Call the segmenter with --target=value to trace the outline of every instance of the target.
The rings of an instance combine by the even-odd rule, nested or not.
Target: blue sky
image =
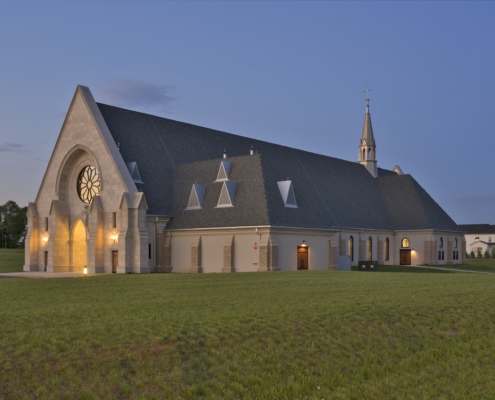
[[[0,205],[12,198],[22,206],[34,200],[77,83],[89,86],[97,101],[354,161],[358,156],[358,147],[364,118],[366,85],[372,88],[370,105],[379,166],[392,169],[397,163],[405,173],[410,173],[458,223],[495,223],[495,194],[491,169],[495,130],[492,120],[495,94],[495,57],[494,2],[137,2],[4,2],[0,3],[0,169]]]

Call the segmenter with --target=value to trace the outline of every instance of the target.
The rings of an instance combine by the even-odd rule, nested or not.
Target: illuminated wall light
[[[84,275],[87,275],[87,269],[85,266],[84,271]]]
[[[48,237],[43,237],[43,239],[42,239],[45,244],[48,242]]]
[[[117,235],[111,235],[110,238],[112,240],[115,242],[117,239],[118,238]]]

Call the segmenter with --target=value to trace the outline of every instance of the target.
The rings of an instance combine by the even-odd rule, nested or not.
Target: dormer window
[[[218,203],[216,208],[220,208],[233,207],[236,183],[228,181],[224,181],[222,187]]]
[[[201,209],[202,207],[202,203],[204,195],[205,187],[205,185],[195,184],[193,184],[188,203],[186,210]]]
[[[220,167],[217,175],[216,182],[223,181],[228,181],[229,179],[229,175],[230,171],[231,163],[226,161],[222,161],[220,164]]]
[[[285,181],[281,181],[277,182],[279,189],[281,195],[284,202],[285,207],[294,208],[298,208],[297,205],[293,187],[292,183],[289,179]]]

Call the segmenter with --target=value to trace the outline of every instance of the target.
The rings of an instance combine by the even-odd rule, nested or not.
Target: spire
[[[371,119],[369,111],[369,91],[372,91],[372,89],[369,89],[367,85],[367,89],[368,90],[362,91],[367,93],[367,98],[365,99],[366,103],[366,111],[361,141],[360,145],[375,145],[375,141],[374,139],[371,121]]]
[[[367,93],[366,104],[366,111],[363,129],[359,147],[359,163],[365,166],[371,174],[375,177],[377,177],[376,154],[376,145],[373,133],[370,114],[369,111],[369,91],[373,91],[367,87],[367,90],[363,91]]]

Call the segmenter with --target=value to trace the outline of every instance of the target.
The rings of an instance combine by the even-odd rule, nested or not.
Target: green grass
[[[440,267],[455,269],[468,270],[486,272],[495,272],[495,259],[477,259],[467,258],[467,264],[463,265],[444,265]]]
[[[359,266],[352,266],[351,269],[353,271],[366,273],[383,272],[391,272],[420,273],[439,273],[443,274],[448,273],[457,273],[452,271],[445,271],[437,270],[426,268],[422,268],[400,265],[379,265],[377,271],[364,271],[360,270]]]
[[[122,399],[126,398],[145,399],[224,399],[428,399],[495,398],[495,276],[457,273],[358,273],[322,271],[188,275],[181,274],[119,275],[56,279],[0,279],[0,399]]]
[[[0,273],[17,272],[22,272],[24,263],[24,249],[0,249]]]

